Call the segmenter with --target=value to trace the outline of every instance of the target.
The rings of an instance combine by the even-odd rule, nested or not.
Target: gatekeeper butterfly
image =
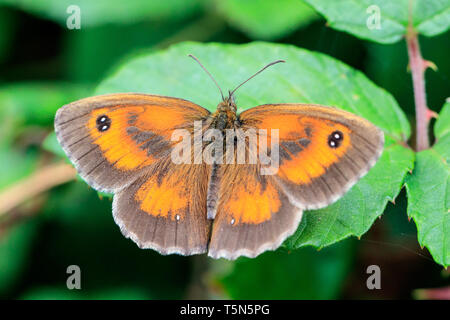
[[[280,60],[267,65],[224,97],[216,81],[197,59],[191,55],[208,74],[220,90],[222,100],[213,114],[191,101],[170,97],[136,93],[123,93],[95,96],[79,100],[64,106],[58,110],[55,119],[55,131],[59,142],[81,177],[96,190],[114,193],[112,215],[124,235],[132,239],[140,248],[151,248],[163,254],[191,255],[205,253],[214,258],[234,259],[240,256],[254,257],[267,250],[274,250],[297,229],[304,210],[322,208],[337,200],[373,166],[381,154],[384,143],[383,132],[368,121],[350,113],[334,108],[310,104],[271,104],[256,106],[237,115],[234,92],[244,83],[269,66],[284,61]],[[249,162],[250,156],[241,157],[238,153],[243,150],[267,151],[266,156]],[[268,167],[266,159],[276,153],[277,167],[268,175],[261,170]],[[182,161],[174,161],[174,150],[180,147],[180,138],[187,138],[181,146]],[[203,161],[205,152],[210,149],[213,161]],[[219,140],[230,132],[235,133],[226,143]],[[213,139],[204,134],[213,129]]]

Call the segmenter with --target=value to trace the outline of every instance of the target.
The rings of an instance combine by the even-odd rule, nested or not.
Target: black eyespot
[[[339,131],[335,131],[331,133],[328,138],[328,145],[332,148],[338,148],[340,145],[343,139],[343,135],[342,132]]]
[[[111,120],[108,116],[104,115],[102,115],[98,117],[96,121],[98,131],[103,132],[109,129],[111,125]]]

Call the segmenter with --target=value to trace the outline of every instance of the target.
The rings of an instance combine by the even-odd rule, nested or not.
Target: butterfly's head
[[[234,96],[230,90],[229,93],[228,97],[223,98],[223,100],[219,103],[217,107],[217,111],[222,112],[226,111],[224,112],[230,111],[235,113],[237,109]]]

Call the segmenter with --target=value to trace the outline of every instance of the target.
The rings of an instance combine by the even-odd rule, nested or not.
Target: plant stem
[[[12,209],[18,206],[27,200],[37,196],[41,193],[45,192],[54,187],[72,180],[75,179],[76,175],[75,169],[70,165],[63,162],[55,164],[40,169],[25,179],[16,183],[16,184],[5,190],[0,193],[0,217]]]
[[[428,148],[429,146],[428,128],[431,112],[428,108],[426,102],[426,97],[424,73],[427,67],[427,63],[422,57],[419,44],[417,32],[409,25],[406,39],[409,58],[409,65],[411,69],[416,113],[416,151],[420,151]]]

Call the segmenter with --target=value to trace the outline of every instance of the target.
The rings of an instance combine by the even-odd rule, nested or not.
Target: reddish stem
[[[410,26],[406,37],[409,59],[409,63],[412,75],[416,115],[416,150],[419,151],[429,148],[428,126],[430,118],[430,111],[427,107],[426,100],[425,82],[424,75],[427,65],[426,61],[422,58],[417,34],[414,29]]]

